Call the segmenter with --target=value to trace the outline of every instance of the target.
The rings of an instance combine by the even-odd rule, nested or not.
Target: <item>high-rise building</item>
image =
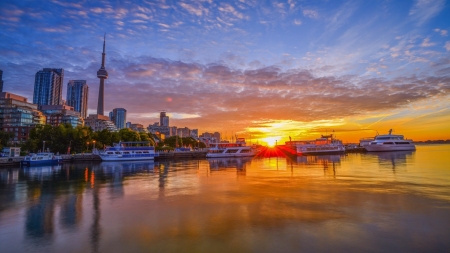
[[[27,98],[10,93],[6,92],[0,92],[0,131],[10,132],[14,135],[11,141],[16,142],[20,142],[28,140],[30,130],[37,125],[46,123],[46,118],[42,112],[38,110],[38,106],[34,104],[28,102]]]
[[[110,117],[111,121],[115,124],[118,129],[121,129],[126,128],[126,109],[122,108],[116,108],[110,113]]]
[[[63,83],[64,73],[64,69],[59,69],[45,68],[37,72],[35,76],[34,92],[33,97],[33,104],[42,105],[63,105],[62,94]]]
[[[166,116],[166,112],[162,111],[164,112],[160,112],[160,126],[169,127],[169,118],[170,117]]]
[[[69,80],[67,87],[67,91],[66,104],[73,107],[75,111],[80,112],[80,114],[83,119],[87,118],[88,98],[89,88],[87,84],[86,85],[86,80]]]
[[[198,138],[198,129],[192,129],[190,133],[190,136],[196,139]]]
[[[3,92],[3,83],[2,76],[3,72],[4,71],[0,70],[0,92]]]
[[[217,142],[220,142],[221,140],[221,136],[219,132],[214,132],[213,136]]]
[[[102,60],[102,64],[100,68],[97,72],[97,76],[100,80],[100,85],[99,90],[98,101],[97,114],[100,115],[104,115],[104,80],[108,78],[108,73],[105,68],[105,55],[106,57],[105,50],[105,46],[106,36],[105,34],[103,46]]]

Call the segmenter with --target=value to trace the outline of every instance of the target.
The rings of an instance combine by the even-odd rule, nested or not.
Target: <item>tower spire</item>
[[[102,57],[102,64],[100,68],[97,72],[97,76],[100,80],[99,94],[98,99],[98,103],[97,114],[104,115],[104,79],[108,79],[108,74],[105,68],[105,59],[106,55],[105,51],[106,43],[106,32],[104,35],[104,39]]]

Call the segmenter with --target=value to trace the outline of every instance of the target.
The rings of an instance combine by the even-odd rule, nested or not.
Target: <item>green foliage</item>
[[[8,143],[10,139],[14,137],[14,134],[10,132],[0,131],[0,151],[4,147],[8,146]]]
[[[93,132],[91,128],[86,126],[73,128],[70,124],[61,124],[61,125],[54,127],[50,125],[40,125],[30,131],[30,139],[22,144],[22,150],[28,152],[36,152],[43,149],[45,140],[45,149],[56,153],[65,154],[69,152],[72,153],[91,152],[94,145],[98,149],[102,149],[106,146],[110,146],[121,141],[149,141],[155,145],[155,142],[152,134],[141,133],[128,129],[122,129],[118,132],[110,132],[107,130]],[[0,131],[0,139],[2,138],[2,134]]]
[[[199,142],[193,138],[191,137],[184,137],[172,136],[167,138],[162,142],[161,143],[161,147],[164,146],[168,146],[172,148],[181,147],[192,147],[194,148],[196,147],[203,148],[207,146],[202,142]]]

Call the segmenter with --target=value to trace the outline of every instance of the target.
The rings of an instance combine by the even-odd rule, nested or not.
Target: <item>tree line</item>
[[[204,143],[198,141],[191,137],[182,137],[173,136],[157,142],[157,138],[151,133],[147,133],[134,131],[128,128],[121,129],[117,132],[111,132],[107,130],[98,131],[94,132],[90,127],[84,126],[80,126],[74,127],[70,124],[61,124],[57,126],[45,125],[39,125],[30,130],[28,140],[20,144],[22,152],[26,153],[31,152],[36,152],[46,150],[56,153],[64,154],[69,153],[77,153],[90,152],[95,148],[100,150],[119,142],[141,141],[148,142],[158,150],[172,150],[177,147],[197,147],[201,148],[206,147]],[[8,145],[8,141],[13,137],[12,133],[0,131],[0,148]]]

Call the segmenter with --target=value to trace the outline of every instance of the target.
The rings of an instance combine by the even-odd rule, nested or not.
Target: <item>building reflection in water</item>
[[[27,236],[38,238],[44,237],[48,238],[51,237],[54,231],[54,221],[55,205],[54,190],[57,185],[53,184],[53,175],[59,173],[61,170],[61,165],[56,166],[48,166],[23,168],[21,172],[22,176],[28,179],[27,182],[28,189],[27,187],[28,208],[26,212],[26,217],[25,228]]]

